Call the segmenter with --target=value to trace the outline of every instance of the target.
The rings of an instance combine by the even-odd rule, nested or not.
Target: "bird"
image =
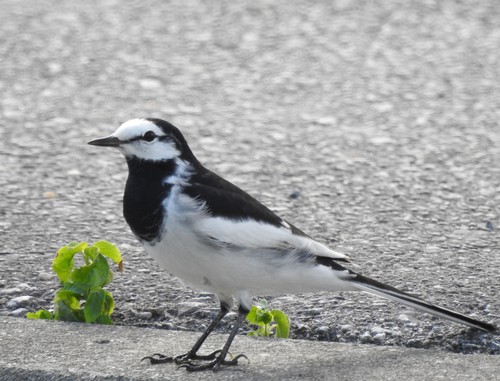
[[[252,305],[252,297],[330,291],[361,291],[398,302],[424,312],[487,332],[497,331],[495,326],[432,303],[349,269],[351,263],[347,256],[327,247],[275,213],[237,186],[203,166],[193,153],[180,130],[169,122],[155,118],[136,118],[123,123],[109,136],[92,140],[88,144],[96,146],[116,148],[125,156],[128,172],[123,199],[123,214],[132,232],[148,254],[156,260],[160,266],[192,288],[212,293],[218,298],[220,305],[219,312],[190,350],[178,356],[168,356],[156,353],[143,359],[155,364],[173,362],[189,371],[218,370],[222,367],[238,365],[238,359],[247,358],[243,353],[228,359],[229,349]],[[198,353],[205,340],[226,315],[232,310],[236,303],[238,310],[237,318],[222,349],[203,356]]]

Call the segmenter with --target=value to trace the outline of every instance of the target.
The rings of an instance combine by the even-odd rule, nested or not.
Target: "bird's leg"
[[[217,371],[221,365],[229,365],[227,366],[237,365],[240,358],[248,359],[244,354],[240,354],[236,356],[230,360],[225,360],[233,340],[237,333],[240,326],[244,320],[249,311],[241,306],[240,305],[238,312],[238,317],[236,322],[224,346],[216,358],[212,361],[208,363],[202,364],[197,364],[190,361],[185,361],[179,366],[186,368],[187,371],[199,371],[208,369],[212,369],[213,371]]]
[[[151,364],[158,364],[175,362],[177,364],[181,364],[184,362],[191,360],[211,360],[215,359],[217,355],[221,352],[221,350],[217,350],[207,355],[198,355],[197,353],[200,348],[209,335],[213,330],[229,311],[229,307],[222,303],[221,304],[221,309],[217,315],[191,349],[187,353],[172,357],[165,356],[165,355],[156,353],[150,356],[144,357],[141,361],[145,360],[149,360]]]

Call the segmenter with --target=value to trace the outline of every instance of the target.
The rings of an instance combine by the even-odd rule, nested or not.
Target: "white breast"
[[[164,205],[166,212],[166,221],[162,229],[162,235],[161,240],[153,245],[146,243],[144,245],[146,252],[150,255],[164,268],[170,273],[180,278],[184,281],[197,288],[201,288],[206,281],[203,279],[206,266],[206,259],[208,254],[202,244],[200,243],[191,227],[194,220],[199,217],[202,211],[197,203],[179,193],[180,187],[176,184],[172,189],[170,194]]]

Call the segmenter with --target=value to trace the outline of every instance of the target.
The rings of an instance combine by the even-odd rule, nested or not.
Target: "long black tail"
[[[498,329],[492,324],[480,321],[454,311],[434,305],[419,298],[403,292],[395,288],[358,274],[352,278],[349,279],[352,285],[358,289],[387,299],[396,301],[422,311],[459,323],[490,332],[494,332]]]

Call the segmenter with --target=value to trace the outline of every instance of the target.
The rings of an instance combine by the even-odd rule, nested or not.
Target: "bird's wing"
[[[309,237],[293,234],[291,230],[285,226],[277,227],[264,222],[252,220],[233,221],[223,217],[208,217],[200,219],[196,222],[194,228],[208,240],[215,244],[223,246],[229,246],[252,249],[298,250],[302,252],[307,252],[316,256],[322,257],[326,257],[338,260],[348,260],[344,254],[331,250],[320,243]]]
[[[340,260],[347,261],[347,257],[343,254],[329,249],[306,234],[291,224],[282,219],[265,206],[245,192],[212,172],[208,172],[205,176],[195,178],[183,188],[183,193],[190,198],[198,201],[203,207],[205,214],[205,218],[198,219],[195,223],[195,227],[199,233],[204,235],[213,242],[223,245],[232,245],[246,248],[279,249],[293,249],[306,250],[314,255]]]

